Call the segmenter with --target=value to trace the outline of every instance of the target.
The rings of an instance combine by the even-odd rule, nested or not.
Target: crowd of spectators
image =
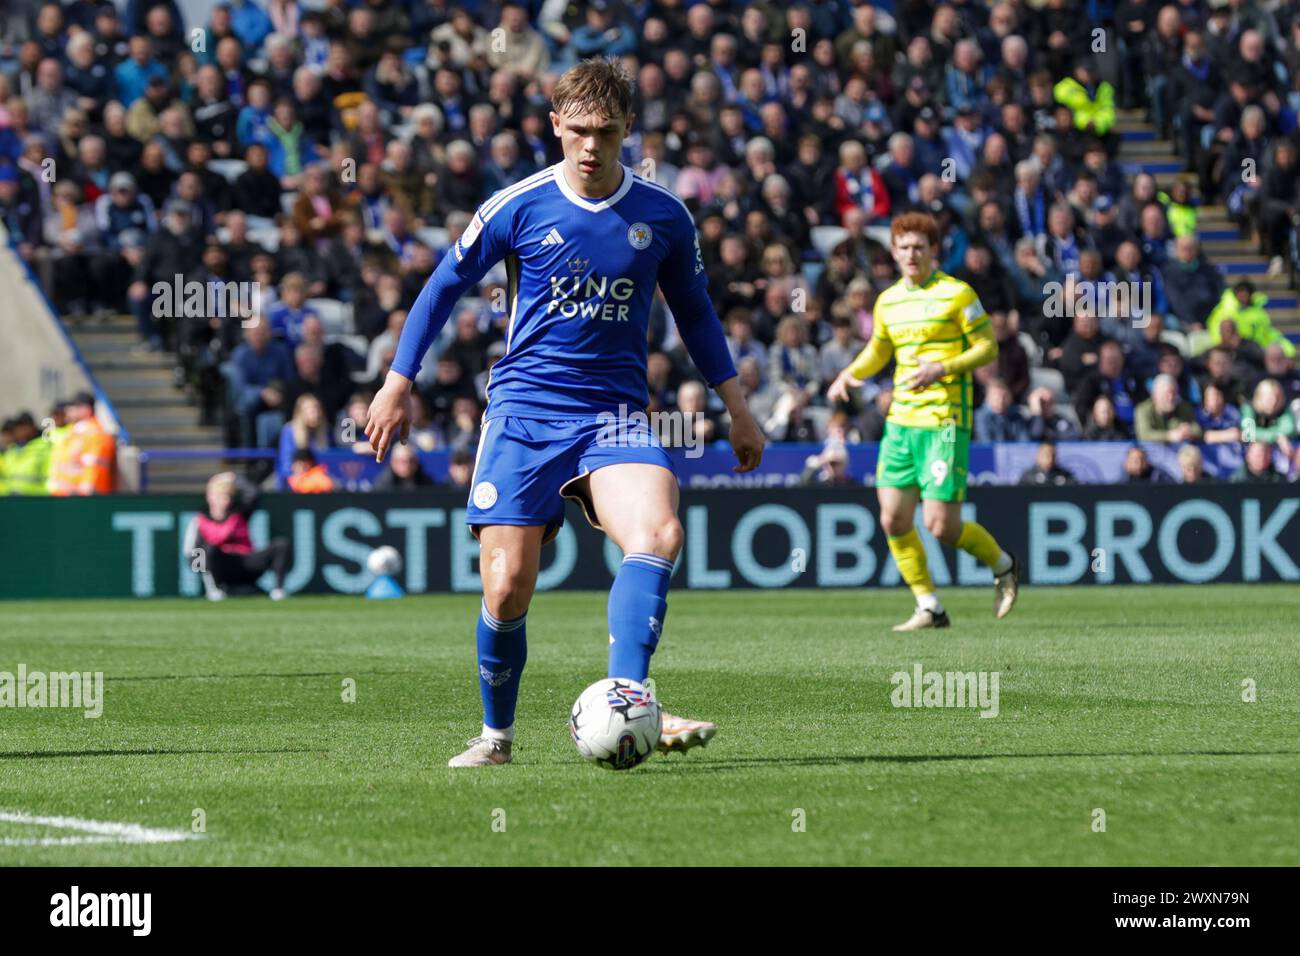
[[[440,0],[238,0],[216,4],[206,22],[187,22],[173,0],[7,2],[0,12],[0,218],[64,314],[131,311],[144,349],[176,355],[178,385],[193,393],[205,422],[225,424],[228,445],[276,450],[282,486],[320,486],[316,452],[337,446],[365,453],[365,405],[386,374],[407,312],[425,280],[488,195],[561,158],[548,118],[548,95],[562,71],[585,56],[620,57],[636,80],[636,122],[624,162],[678,194],[695,215],[712,294],[750,404],[770,440],[827,442],[811,472],[839,482],[837,443],[878,440],[891,397],[887,371],[841,408],[828,405],[824,389],[870,337],[874,297],[898,277],[885,244],[890,217],[909,209],[932,213],[942,226],[941,268],[973,285],[998,331],[999,359],[976,375],[975,441],[1147,440],[1255,443],[1280,454],[1293,474],[1300,386],[1292,344],[1273,327],[1266,294],[1243,282],[1228,286],[1195,235],[1199,207],[1222,202],[1280,272],[1300,204],[1296,120],[1300,90],[1300,2],[1240,0],[984,2],[897,0],[890,10],[848,0],[796,3],[669,0],[453,4]],[[490,367],[504,353],[504,271],[497,271],[461,302],[417,380],[414,448],[473,455]],[[726,418],[701,386],[661,298],[649,318],[649,411],[698,410],[714,439],[726,438]],[[1117,161],[1116,108],[1145,108],[1185,161],[1188,175],[1164,192],[1150,174],[1126,175]],[[255,287],[255,300],[214,312],[159,309],[157,286],[181,277],[206,289]],[[422,480],[406,460],[383,479],[404,486]],[[1106,26],[1111,49],[1096,53],[1094,27]]]

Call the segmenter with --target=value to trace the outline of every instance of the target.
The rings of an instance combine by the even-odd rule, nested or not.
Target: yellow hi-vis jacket
[[[1116,115],[1114,102],[1115,94],[1114,88],[1106,81],[1099,82],[1094,96],[1089,96],[1087,89],[1073,77],[1066,77],[1056,84],[1053,91],[1055,100],[1071,109],[1076,128],[1083,130],[1091,123],[1095,134],[1104,135],[1115,125]]]

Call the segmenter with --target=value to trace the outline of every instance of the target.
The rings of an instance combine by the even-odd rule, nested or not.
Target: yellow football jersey
[[[946,375],[920,390],[910,390],[905,383],[922,363],[950,363],[978,341],[993,342],[989,320],[974,290],[967,284],[936,269],[924,284],[910,289],[900,280],[882,292],[875,302],[872,340],[850,367],[850,373],[861,380],[879,371],[893,354],[896,362],[893,399],[887,420],[906,427],[939,428],[950,422],[956,427],[968,429],[972,426],[972,376],[969,369],[952,369],[945,364]]]

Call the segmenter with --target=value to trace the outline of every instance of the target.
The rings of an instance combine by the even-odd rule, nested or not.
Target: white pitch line
[[[180,842],[198,838],[199,834],[192,834],[184,831],[145,827],[138,824],[88,820],[74,817],[49,817],[9,811],[0,811],[0,822],[74,830],[91,836],[56,838],[10,838],[0,839],[0,845],[6,846],[27,845],[71,845],[77,843],[111,843],[146,844]]]

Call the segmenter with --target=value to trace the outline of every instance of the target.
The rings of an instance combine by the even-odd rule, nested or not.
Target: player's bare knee
[[[490,573],[483,577],[484,602],[490,614],[501,620],[512,620],[526,613],[533,591],[532,583],[521,574],[515,574],[507,569],[494,574]]]
[[[911,516],[886,512],[881,513],[881,525],[886,535],[893,537],[904,535],[912,529]]]
[[[926,516],[925,523],[927,530],[937,539],[946,544],[953,545],[960,535],[961,527],[961,521],[951,521],[946,515],[940,514],[932,516]]]
[[[627,553],[650,553],[674,561],[682,549],[684,539],[684,532],[681,524],[675,515],[665,520],[651,523],[640,529]]]

